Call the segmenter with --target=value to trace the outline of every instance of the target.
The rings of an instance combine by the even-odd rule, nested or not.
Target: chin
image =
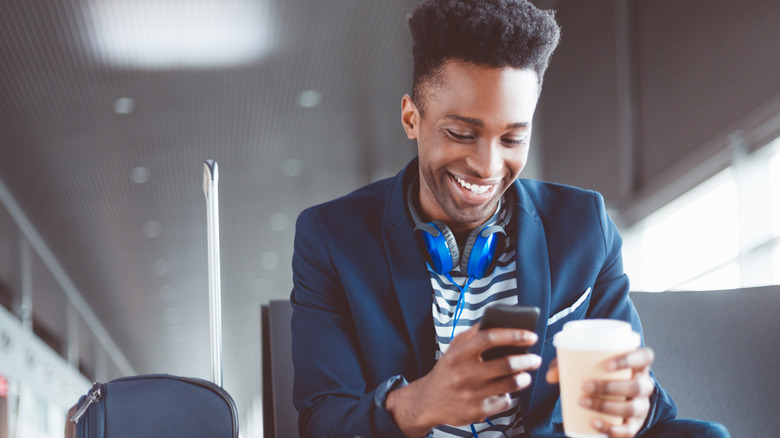
[[[471,225],[483,222],[490,218],[495,211],[494,211],[497,199],[492,199],[483,205],[475,206],[461,206],[451,202],[449,206],[445,211],[453,222],[464,225]]]

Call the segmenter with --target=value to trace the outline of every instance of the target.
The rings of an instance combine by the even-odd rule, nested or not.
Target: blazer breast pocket
[[[592,289],[589,287],[584,291],[572,305],[556,313],[548,318],[547,328],[548,339],[550,338],[559,331],[565,322],[581,319],[587,310],[590,302]]]

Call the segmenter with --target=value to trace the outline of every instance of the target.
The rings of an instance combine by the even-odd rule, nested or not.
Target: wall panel
[[[697,153],[705,156],[727,146],[724,141],[711,141],[720,137],[724,139],[735,128],[742,128],[743,120],[773,97],[780,95],[780,29],[777,20],[780,15],[780,2],[763,0],[746,0],[738,2],[723,0],[645,0],[636,2],[637,80],[639,103],[639,148],[637,154],[640,185],[658,178],[671,178],[675,176],[663,176],[665,169],[706,145],[713,150]]]
[[[600,190],[609,201],[617,201],[619,194],[619,173],[620,160],[617,121],[618,117],[617,80],[614,17],[613,1],[601,0],[590,0],[586,2],[570,1],[556,3],[557,18],[562,28],[561,42],[553,57],[546,75],[538,110],[538,124],[537,129],[541,131],[542,145],[534,145],[542,148],[544,179]]]

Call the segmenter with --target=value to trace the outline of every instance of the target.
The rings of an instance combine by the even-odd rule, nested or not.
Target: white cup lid
[[[638,348],[641,343],[640,335],[633,331],[631,324],[625,321],[605,319],[587,319],[568,322],[563,327],[562,331],[554,335],[553,344],[556,348],[563,348],[569,350],[601,351],[626,350]]]

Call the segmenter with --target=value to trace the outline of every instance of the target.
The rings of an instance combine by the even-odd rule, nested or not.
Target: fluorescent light
[[[298,99],[298,105],[303,108],[314,108],[318,106],[321,102],[322,96],[320,92],[316,90],[305,90],[299,94]]]
[[[123,115],[131,114],[135,109],[135,100],[131,98],[127,97],[123,97],[116,100],[114,104],[114,109],[115,113]]]
[[[139,166],[132,169],[131,173],[131,177],[132,181],[136,184],[142,184],[147,183],[150,179],[150,168],[143,166]]]
[[[161,69],[186,67],[203,68],[239,65],[258,61],[271,50],[274,31],[270,8],[264,0],[89,0],[85,12],[87,22],[85,37],[89,48],[98,59],[105,63],[121,67]]]

